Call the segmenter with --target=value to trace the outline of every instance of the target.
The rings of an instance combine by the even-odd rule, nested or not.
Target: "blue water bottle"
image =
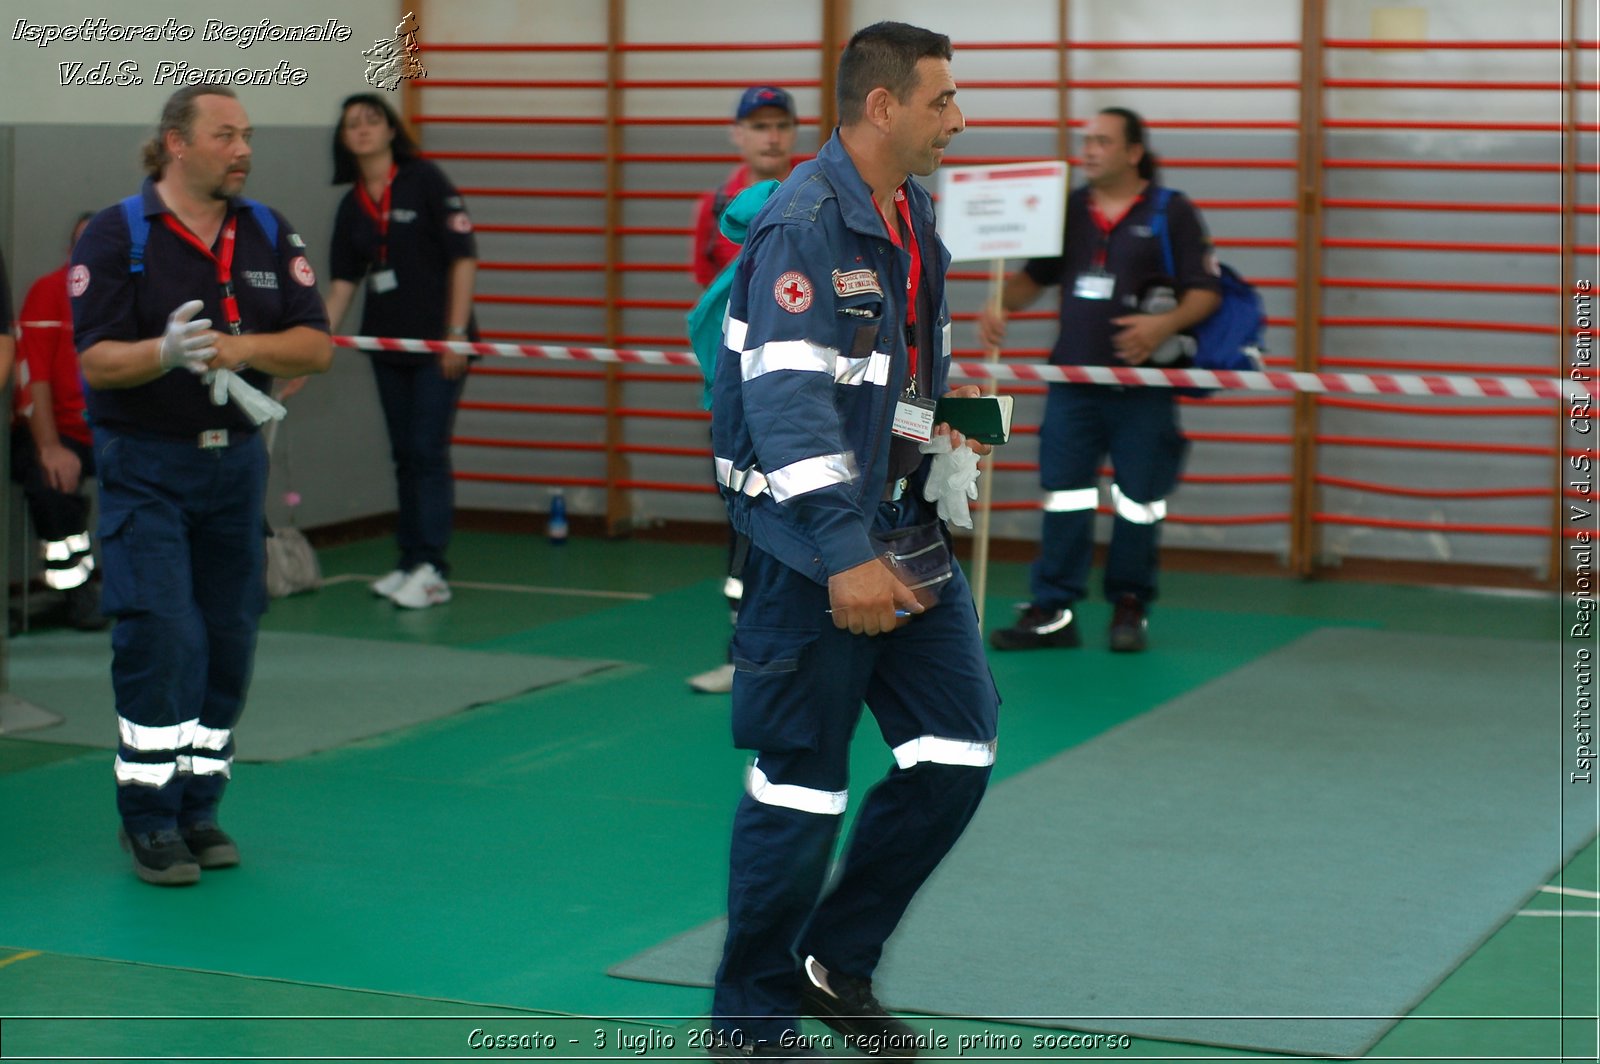
[[[560,546],[567,544],[568,530],[568,523],[564,495],[558,488],[553,493],[550,504],[547,528],[547,535],[551,545]]]

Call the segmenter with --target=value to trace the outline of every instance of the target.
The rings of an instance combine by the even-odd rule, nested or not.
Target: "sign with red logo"
[[[81,296],[88,288],[90,281],[90,272],[84,264],[73,265],[69,272],[68,279],[68,288],[70,296],[75,297]]]
[[[779,306],[785,311],[796,314],[802,313],[809,308],[813,301],[814,291],[812,284],[805,275],[797,271],[789,271],[779,277],[774,286],[774,296]]]
[[[304,256],[298,256],[290,262],[290,271],[295,280],[302,285],[308,287],[313,287],[316,282],[314,271]]]

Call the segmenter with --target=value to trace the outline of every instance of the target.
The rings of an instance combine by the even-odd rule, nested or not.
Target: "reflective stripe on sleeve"
[[[1164,519],[1166,515],[1166,500],[1156,500],[1148,504],[1135,502],[1127,497],[1114,482],[1111,488],[1112,505],[1117,516],[1132,523],[1144,525],[1152,525]]]
[[[849,454],[839,453],[800,460],[767,474],[766,478],[773,497],[780,503],[809,492],[840,484],[849,484],[855,477],[854,462]]]
[[[803,340],[789,341],[772,341],[741,353],[741,367],[742,379],[747,382],[769,373],[780,371],[818,372],[833,375],[838,354],[836,350]]]
[[[997,741],[978,742],[950,739],[933,736],[922,736],[894,748],[893,752],[897,765],[903,769],[909,769],[922,762],[969,767],[985,767],[994,765]]]
[[[759,495],[768,490],[767,479],[759,471],[752,469],[736,469],[730,459],[717,457],[714,459],[718,482],[731,490],[753,496]]]
[[[1044,497],[1042,507],[1045,512],[1071,512],[1096,509],[1098,502],[1098,489],[1093,487],[1049,492]]]
[[[747,323],[729,316],[725,317],[723,335],[725,346],[734,351],[743,352],[744,350],[748,327]]]
[[[842,815],[847,806],[848,790],[835,792],[792,785],[771,783],[756,763],[752,763],[747,772],[746,784],[748,792],[753,799],[763,804],[821,815]]]
[[[142,753],[170,751],[186,748],[192,744],[198,721],[192,720],[169,726],[149,726],[139,725],[119,716],[118,721],[119,737],[123,746]]]
[[[118,757],[115,762],[115,774],[118,785],[145,785],[159,788],[170,782],[176,773],[177,766],[175,761],[152,763],[130,762]]]
[[[835,369],[835,379],[837,384],[852,386],[871,384],[879,386],[887,386],[890,372],[891,360],[889,355],[876,351],[868,356],[858,359],[843,357],[837,359]]]

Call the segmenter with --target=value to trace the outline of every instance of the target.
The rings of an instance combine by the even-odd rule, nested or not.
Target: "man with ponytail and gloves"
[[[112,675],[120,738],[115,767],[121,842],[141,880],[160,885],[195,884],[202,871],[238,864],[238,848],[218,823],[218,807],[233,764],[233,728],[242,708],[252,664],[259,616],[265,609],[264,564],[266,454],[257,426],[282,411],[265,394],[272,379],[325,371],[333,358],[327,322],[303,240],[277,212],[240,197],[250,169],[252,127],[231,88],[205,84],[182,88],[167,100],[155,138],[145,148],[146,180],[140,193],[95,215],[74,249],[68,283],[100,484],[99,532],[104,563],[103,610],[114,618]]]

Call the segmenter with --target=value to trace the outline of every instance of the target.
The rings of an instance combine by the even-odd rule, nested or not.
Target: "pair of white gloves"
[[[919,445],[919,452],[934,455],[923,490],[925,499],[936,504],[938,516],[955,525],[969,529],[973,527],[968,501],[978,498],[979,455],[964,445],[958,449],[952,449],[949,435],[941,435]]]
[[[211,369],[206,363],[217,354],[217,348],[208,333],[212,323],[210,319],[193,319],[204,306],[201,300],[190,300],[171,313],[159,349],[160,364],[165,371],[182,367],[197,375],[203,375],[211,390],[211,403],[220,406],[232,399],[257,426],[271,420],[282,420],[287,409],[228,369]]]

